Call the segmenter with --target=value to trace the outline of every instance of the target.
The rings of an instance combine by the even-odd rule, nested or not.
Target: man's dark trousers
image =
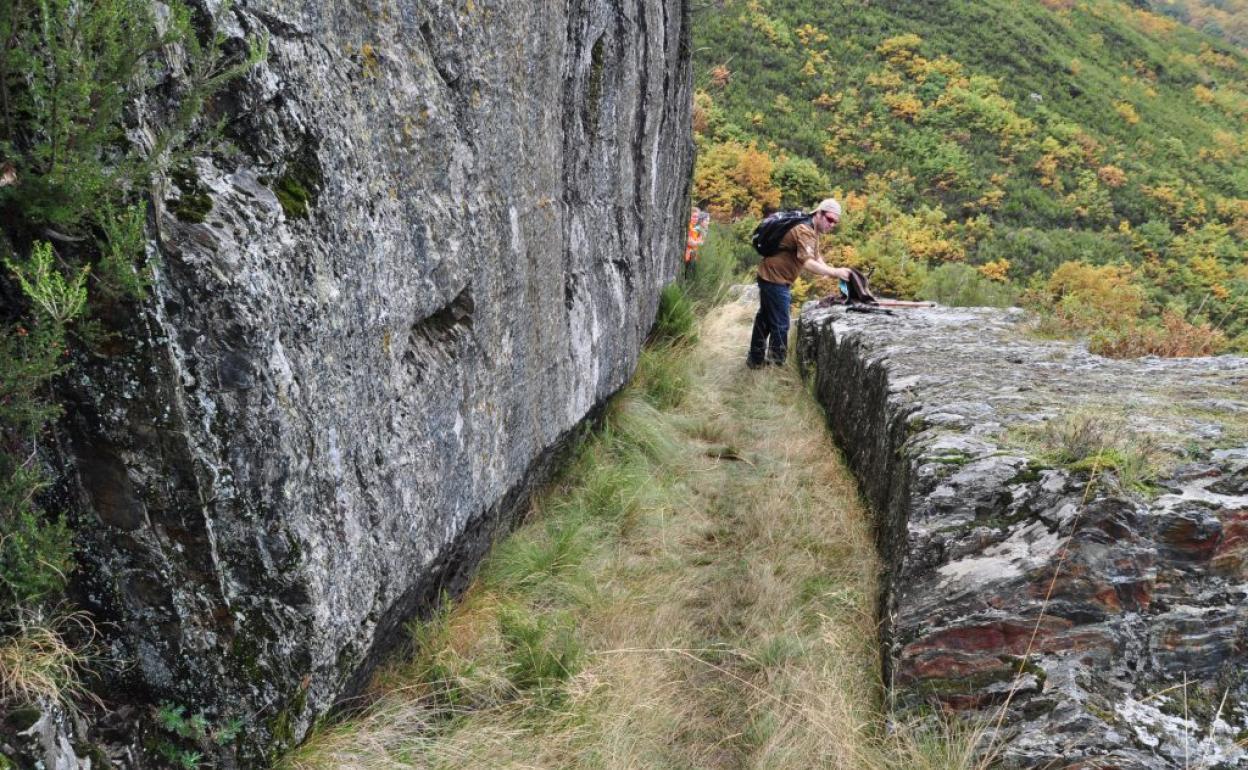
[[[790,320],[791,291],[789,285],[773,283],[758,279],[760,307],[755,317],[747,363],[752,366],[762,366],[765,362],[765,354],[771,363],[779,365],[784,363],[787,352],[787,342]]]

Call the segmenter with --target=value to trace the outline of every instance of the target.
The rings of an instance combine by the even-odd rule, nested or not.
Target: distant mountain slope
[[[1105,332],[1108,351],[1157,332],[1186,333],[1200,327],[1238,349],[1248,348],[1248,57],[1237,47],[1135,6],[1109,0],[977,0],[818,3],[807,0],[724,0],[704,7],[694,15],[698,94],[695,122],[701,152],[694,196],[722,220],[756,216],[769,207],[803,205],[832,187],[849,197],[850,213],[834,244],[834,260],[877,266],[877,283],[899,294],[930,293],[933,279],[972,271],[941,265],[963,262],[980,268],[974,279],[1030,285],[1032,301],[1064,306],[1059,321]],[[1112,312],[1079,321],[1080,304],[1112,305]]]
[[[1147,5],[1156,12],[1170,16],[1205,33],[1221,37],[1242,46],[1248,46],[1248,0],[1147,0]]]

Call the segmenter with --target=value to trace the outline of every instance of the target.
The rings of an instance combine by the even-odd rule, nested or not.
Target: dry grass
[[[1077,472],[1104,471],[1112,474],[1112,479],[1119,488],[1147,494],[1151,492],[1151,484],[1179,461],[1177,457],[1163,450],[1157,435],[1139,433],[1129,427],[1126,413],[1104,405],[1081,407],[1039,425],[1018,427],[1005,432],[1003,440],[1028,449],[1034,456]]]
[[[0,703],[12,706],[27,706],[42,702],[59,703],[72,709],[75,702],[92,697],[82,682],[78,672],[86,669],[95,630],[86,613],[73,613],[48,620],[32,616],[18,617],[0,644]],[[75,644],[66,641],[71,637],[86,640]]]
[[[682,367],[675,377],[644,371],[638,381],[666,383],[649,397],[639,387],[617,399],[606,431],[587,446],[569,477],[537,502],[529,523],[496,549],[466,597],[447,614],[415,628],[412,654],[377,675],[374,705],[348,721],[327,727],[285,762],[286,768],[740,768],[965,768],[977,736],[942,727],[883,729],[874,607],[878,567],[865,510],[823,427],[823,418],[793,370],[748,371],[743,354],[752,310],[734,305],[714,311],[701,323],[698,345],[682,356],[663,356],[660,365]],[[687,381],[687,393],[675,399],[667,382]]]

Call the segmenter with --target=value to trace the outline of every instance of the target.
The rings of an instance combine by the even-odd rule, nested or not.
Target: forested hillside
[[[1236,46],[1125,2],[1091,0],[814,3],[807,0],[725,0],[699,8],[695,16],[697,174],[694,201],[743,232],[768,209],[807,206],[830,190],[844,197],[848,209],[841,229],[824,244],[828,262],[876,268],[872,284],[891,295],[932,297],[949,303],[1002,304],[1020,299],[1046,311],[1053,329],[1091,334],[1094,350],[1119,355],[1150,353],[1181,355],[1248,349],[1248,57]]]
[[[1206,33],[1223,37],[1242,46],[1248,45],[1248,0],[1147,0],[1147,6],[1158,12],[1170,16]]]

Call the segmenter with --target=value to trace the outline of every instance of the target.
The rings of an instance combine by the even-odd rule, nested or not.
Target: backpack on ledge
[[[759,254],[766,257],[776,254],[779,250],[780,242],[792,227],[802,223],[812,224],[812,216],[799,210],[775,212],[765,217],[754,230],[752,237],[752,245]]]

